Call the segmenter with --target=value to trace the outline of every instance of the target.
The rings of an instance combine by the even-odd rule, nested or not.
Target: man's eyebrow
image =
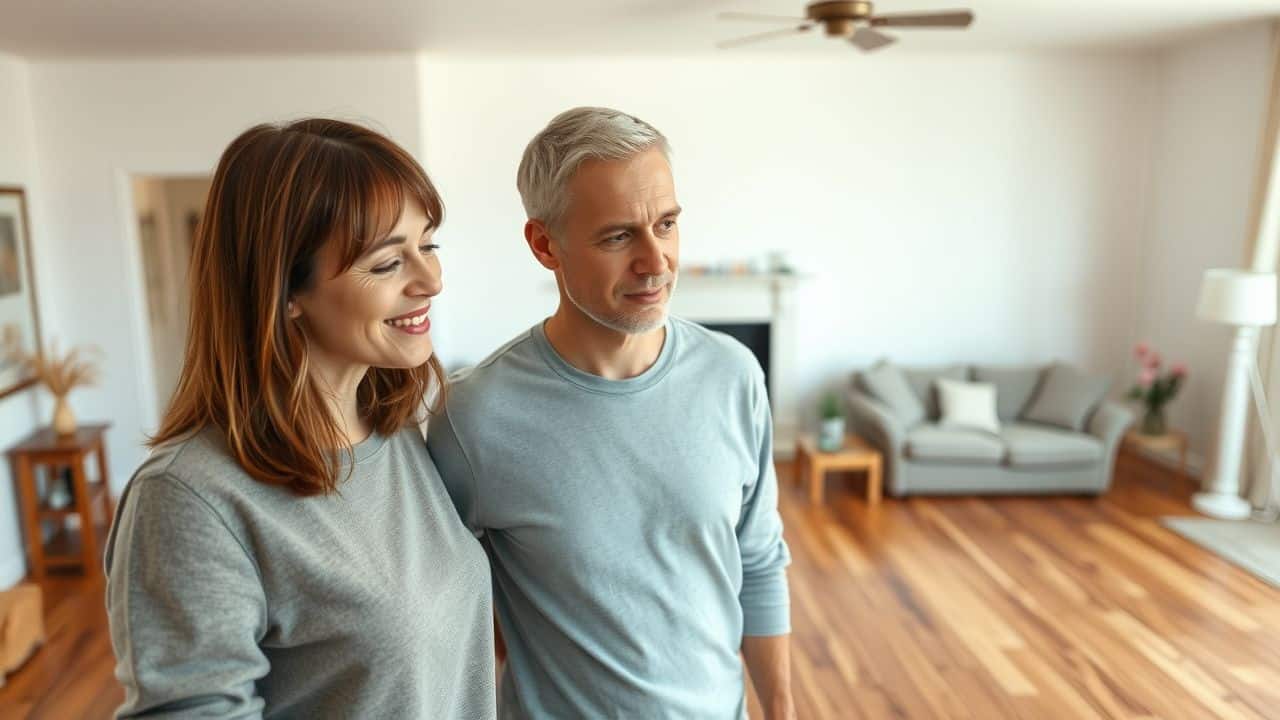
[[[607,233],[624,230],[631,230],[639,225],[636,223],[631,223],[623,222],[621,223],[612,223],[599,227],[595,232],[596,235]]]
[[[596,235],[612,232],[631,229],[641,226],[641,223],[627,222],[616,222],[607,224],[598,228],[595,232]],[[676,206],[659,215],[659,219],[667,218],[679,215],[682,211],[681,206]]]

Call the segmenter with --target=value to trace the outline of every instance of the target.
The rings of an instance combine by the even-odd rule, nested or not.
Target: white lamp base
[[[1221,519],[1244,519],[1249,517],[1251,513],[1251,507],[1248,502],[1237,495],[1233,495],[1221,493],[1196,493],[1192,498],[1192,506],[1202,514]]]

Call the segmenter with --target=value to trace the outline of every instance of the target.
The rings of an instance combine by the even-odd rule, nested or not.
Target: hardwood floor
[[[889,498],[873,512],[862,502],[859,476],[831,479],[824,506],[810,506],[803,490],[790,484],[790,465],[780,463],[781,507],[793,556],[794,681],[800,718],[970,718],[974,720],[1079,718],[1280,718],[1280,591],[1161,527],[1159,516],[1189,513],[1190,482],[1142,459],[1121,455],[1115,488],[1103,498]],[[123,699],[114,678],[101,589],[72,576],[44,582],[49,643],[0,690],[0,718],[104,718]]]
[[[1116,487],[1103,498],[917,498],[886,503],[869,513],[853,491],[829,491],[826,507],[810,507],[793,488],[781,505],[794,560],[791,574],[798,711],[802,718],[1164,718],[1280,718],[1280,591],[1159,526],[1162,515],[1189,514],[1190,482],[1127,454],[1118,463]]]
[[[123,691],[113,676],[114,660],[109,638],[101,581],[86,581],[74,573],[61,576],[53,575],[41,583],[44,595],[47,642],[22,668],[7,678],[6,685],[0,688],[0,718],[90,719],[111,717],[112,712],[123,700]]]

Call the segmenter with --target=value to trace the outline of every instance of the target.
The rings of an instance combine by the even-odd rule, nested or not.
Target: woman
[[[358,125],[315,119],[250,129],[230,144],[219,162],[192,258],[190,327],[183,373],[148,460],[137,471],[122,498],[108,545],[108,601],[112,638],[127,698],[118,715],[174,714],[204,717],[322,717],[491,718],[495,715],[493,640],[489,572],[484,552],[456,515],[414,423],[429,391],[442,400],[444,374],[430,343],[428,309],[443,285],[432,236],[444,213],[439,196],[417,162],[391,141]]]

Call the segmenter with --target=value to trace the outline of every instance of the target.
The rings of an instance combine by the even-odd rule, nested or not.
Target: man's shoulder
[[[529,374],[538,372],[538,367],[545,364],[534,337],[534,330],[531,328],[522,332],[495,350],[487,357],[474,365],[457,369],[449,375],[446,411],[451,415],[456,415],[455,411],[466,411],[502,396],[514,385],[520,385]]]
[[[499,347],[478,363],[455,370],[448,376],[451,390],[456,387],[468,388],[481,385],[495,379],[501,379],[511,365],[518,364],[531,353],[536,353],[533,338],[533,328],[523,331]]]
[[[722,370],[739,371],[748,376],[762,372],[759,362],[751,351],[741,342],[725,333],[711,329],[692,321],[673,316],[669,319],[680,334],[686,361],[690,360],[709,363]]]

